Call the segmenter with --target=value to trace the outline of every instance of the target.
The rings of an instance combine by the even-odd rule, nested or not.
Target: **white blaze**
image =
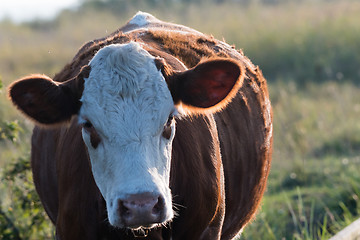
[[[139,44],[131,42],[127,44],[116,44],[105,47],[98,52],[90,62],[91,70],[89,77],[85,81],[83,95],[81,99],[82,105],[80,112],[80,121],[90,120],[102,140],[95,150],[91,145],[89,133],[83,130],[83,138],[88,148],[94,178],[107,204],[108,214],[110,223],[121,227],[121,220],[118,216],[118,199],[122,199],[131,194],[150,192],[164,195],[167,214],[169,219],[173,216],[171,205],[171,195],[169,187],[171,147],[175,129],[174,122],[172,126],[172,135],[170,139],[163,138],[162,132],[170,114],[174,111],[174,104],[169,90],[162,74],[156,67],[153,56],[141,48]]]

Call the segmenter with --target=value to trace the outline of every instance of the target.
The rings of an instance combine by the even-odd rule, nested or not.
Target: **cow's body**
[[[173,198],[173,207],[176,213],[174,218],[170,224],[150,230],[147,239],[232,239],[248,223],[255,213],[264,191],[270,166],[272,141],[272,114],[266,83],[260,71],[241,53],[224,43],[193,30],[182,26],[161,22],[148,14],[139,13],[129,23],[108,37],[87,43],[80,50],[71,63],[55,76],[54,81],[62,82],[76,76],[82,67],[88,63],[99,49],[110,44],[134,41],[138,43],[153,56],[163,58],[175,71],[194,67],[203,58],[213,58],[217,57],[234,59],[239,62],[245,72],[243,83],[237,94],[224,109],[213,114],[194,115],[177,119],[176,124],[176,134],[172,144],[172,153],[170,179],[170,187]],[[46,211],[56,226],[57,236],[62,239],[136,239],[130,230],[119,229],[109,226],[104,200],[95,183],[89,162],[87,151],[81,135],[81,129],[77,117],[73,117],[69,124],[51,128],[35,127],[32,139],[32,166],[35,185]]]

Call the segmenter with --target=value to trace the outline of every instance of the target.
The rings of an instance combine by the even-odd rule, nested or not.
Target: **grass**
[[[186,25],[215,36],[243,49],[247,56],[262,69],[269,82],[270,96],[274,112],[274,142],[273,163],[263,204],[256,218],[244,231],[241,239],[326,239],[360,216],[360,123],[358,119],[360,112],[360,75],[359,66],[360,32],[358,27],[360,3],[352,0],[336,1],[303,1],[297,4],[290,2],[285,4],[271,5],[251,4],[247,6],[236,4],[210,5],[205,7],[194,5],[174,5],[170,10],[148,9],[161,19]],[[104,11],[88,10],[84,11],[64,11],[54,21],[17,24],[6,21],[0,22],[0,74],[4,87],[16,79],[30,73],[43,73],[53,77],[74,55],[79,47],[86,41],[107,35],[127,21],[137,10],[130,10],[120,16]],[[29,152],[32,124],[17,113],[6,97],[6,90],[2,89],[0,95],[0,127],[8,133],[0,141],[0,164],[2,179],[0,186],[0,207],[21,232],[34,227],[32,220],[39,218],[45,221],[38,213],[42,213],[27,171],[14,173],[15,179],[8,178],[17,163],[27,164]],[[22,239],[51,238],[53,233],[48,224],[40,225],[45,229],[36,229],[29,235],[22,235]],[[17,129],[15,138],[11,141],[12,129]],[[28,197],[21,200],[17,194]]]
[[[360,88],[356,87],[350,83],[338,83],[329,81],[321,84],[309,84],[305,87],[299,87],[295,82],[284,82],[270,83],[270,90],[274,113],[274,149],[272,169],[269,178],[267,191],[260,211],[255,221],[248,226],[242,235],[242,239],[327,239],[332,235],[343,228],[360,215],[360,175],[357,169],[360,169],[359,140],[360,127],[358,122],[360,97]]]
[[[309,159],[309,164],[305,166],[300,163],[296,164],[287,171],[283,169],[277,169],[273,166],[267,192],[264,199],[262,207],[254,222],[249,225],[245,230],[243,235],[243,239],[272,239],[273,234],[278,239],[327,239],[332,235],[354,220],[360,215],[359,186],[359,177],[357,170],[360,166],[360,157],[355,157],[343,162],[334,157],[329,157],[325,159]]]
[[[360,181],[359,168],[360,170],[359,141],[360,126],[358,122],[360,97],[360,89],[350,83],[338,83],[329,81],[321,84],[308,84],[305,88],[291,82],[279,82],[270,84],[270,89],[274,111],[274,145],[273,164],[268,183],[268,188],[261,211],[257,220],[245,229],[244,235],[245,239],[258,239],[262,236],[276,236],[276,239],[326,239],[346,225],[344,222],[350,222],[360,215],[360,203],[359,199]],[[345,211],[344,206],[349,210]]]
[[[338,83],[330,81],[320,84],[310,84],[305,88],[301,88],[292,82],[282,82],[270,85],[270,93],[274,110],[274,130],[275,134],[280,134],[281,138],[275,137],[275,158],[277,157],[290,160],[299,157],[303,159],[313,157],[331,155],[342,156],[355,155],[359,153],[360,133],[360,125],[358,118],[360,111],[360,88],[353,84],[349,83]]]

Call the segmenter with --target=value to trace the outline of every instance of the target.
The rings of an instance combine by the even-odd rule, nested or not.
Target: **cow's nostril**
[[[131,213],[130,209],[125,206],[123,202],[124,201],[119,200],[119,210],[120,216],[127,217],[128,217],[132,214]]]
[[[161,197],[159,197],[157,202],[154,207],[152,211],[153,214],[157,215],[161,215],[164,208],[165,202],[164,204],[164,199]]]

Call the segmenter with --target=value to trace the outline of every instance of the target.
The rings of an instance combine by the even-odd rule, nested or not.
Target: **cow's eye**
[[[93,126],[91,122],[87,120],[85,121],[87,122],[83,123],[83,127],[86,129],[91,129]]]
[[[170,139],[172,131],[171,126],[171,125],[174,120],[174,116],[171,114],[168,119],[163,131],[162,136],[167,139]]]
[[[83,124],[83,128],[86,130],[89,135],[90,133],[90,141],[91,145],[95,150],[101,141],[100,135],[97,132],[90,121],[86,120]]]
[[[172,115],[170,115],[167,121],[166,126],[171,126],[172,123],[174,119],[174,116]]]

